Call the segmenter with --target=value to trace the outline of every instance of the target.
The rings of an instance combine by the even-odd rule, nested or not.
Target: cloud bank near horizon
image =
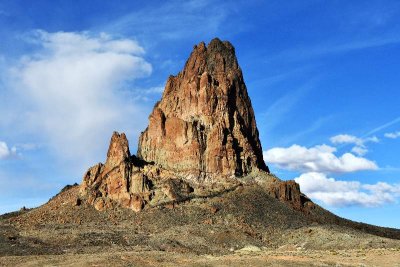
[[[333,207],[359,206],[368,207],[374,207],[381,206],[387,203],[395,203],[400,196],[400,184],[391,184],[384,182],[378,182],[374,184],[364,184],[358,181],[350,181],[340,180],[330,177],[330,174],[339,174],[356,172],[361,171],[375,171],[379,169],[377,163],[361,156],[368,152],[367,143],[378,143],[379,139],[375,136],[365,138],[361,138],[351,135],[345,134],[341,134],[329,138],[334,145],[355,145],[351,150],[359,156],[346,152],[341,155],[336,155],[338,151],[336,147],[325,145],[317,145],[309,148],[295,144],[287,148],[281,147],[272,148],[264,152],[264,158],[266,162],[275,166],[280,169],[298,172],[300,175],[293,179],[299,184],[302,191],[308,195],[311,199],[316,200]],[[385,137],[395,139],[392,135],[385,134]]]
[[[400,185],[396,184],[392,185],[384,182],[378,182],[374,184],[364,184],[357,181],[342,181],[329,177],[325,174],[316,172],[309,172],[300,175],[293,180],[300,184],[301,188],[310,198],[321,201],[326,204],[337,207],[352,206],[376,207],[387,203],[391,203],[395,202],[397,197],[400,197]]]

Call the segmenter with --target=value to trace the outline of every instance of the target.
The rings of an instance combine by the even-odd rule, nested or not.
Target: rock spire
[[[161,100],[155,106],[149,118],[149,125],[140,137],[137,156],[131,155],[127,138],[123,133],[114,132],[111,138],[106,161],[90,168],[84,175],[80,190],[80,197],[98,210],[113,208],[117,206],[131,209],[137,212],[147,207],[173,207],[179,203],[184,203],[193,199],[225,194],[247,185],[252,186],[257,185],[264,189],[270,196],[288,204],[297,210],[305,210],[305,203],[311,203],[300,191],[298,184],[293,181],[282,181],[270,174],[264,162],[253,109],[233,47],[229,42],[213,39],[207,46],[202,42],[194,48],[182,71],[176,76],[169,77]]]
[[[262,151],[254,113],[241,70],[238,64],[234,48],[229,42],[213,39],[207,46],[202,42],[194,48],[182,71],[176,76],[170,76],[166,84],[162,99],[155,106],[149,118],[149,124],[146,130],[140,136],[138,148],[138,157],[146,161],[155,163],[166,169],[181,173],[187,173],[205,177],[209,175],[218,176],[244,176],[256,170],[268,170],[263,160]]]

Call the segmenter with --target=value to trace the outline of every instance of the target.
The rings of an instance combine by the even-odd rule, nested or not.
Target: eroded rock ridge
[[[169,76],[162,98],[155,106],[149,118],[149,125],[140,136],[137,156],[131,155],[126,134],[113,132],[105,163],[100,163],[92,167],[85,173],[80,189],[82,198],[99,210],[120,206],[138,211],[146,207],[153,207],[162,205],[172,207],[176,204],[198,198],[204,198],[220,195],[246,185],[263,187],[271,196],[289,204],[296,210],[304,210],[307,203],[311,203],[300,191],[299,185],[292,181],[283,182],[269,173],[268,168],[263,161],[262,150],[253,109],[233,47],[229,42],[213,39],[207,47],[203,42],[195,46],[183,70],[176,76]]]

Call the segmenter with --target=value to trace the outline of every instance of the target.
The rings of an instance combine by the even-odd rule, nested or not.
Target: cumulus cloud
[[[394,139],[396,139],[400,137],[400,131],[396,132],[388,133],[386,133],[383,135],[387,138]]]
[[[345,134],[342,134],[331,137],[330,140],[333,144],[352,144],[356,145],[352,148],[352,152],[357,154],[357,155],[361,156],[365,155],[368,151],[368,150],[365,144],[369,142],[373,142],[375,143],[379,142],[379,139],[375,136],[370,137],[366,138],[361,138],[351,135]]]
[[[7,144],[7,143],[0,141],[0,160],[3,159],[5,159],[13,156],[16,155],[16,147],[12,147],[10,150],[9,148]]]
[[[315,172],[310,172],[299,175],[301,176],[295,178],[295,181],[300,184],[300,189],[312,199],[318,200],[328,205],[340,207],[347,206],[358,206],[373,207],[380,206],[386,203],[395,202],[398,197],[400,197],[400,184],[390,184],[383,182],[379,182],[375,184],[363,184],[357,181],[344,181],[336,180],[327,176],[326,174]]]
[[[280,168],[298,171],[304,171],[337,173],[352,172],[364,170],[374,170],[378,169],[376,163],[365,158],[356,156],[350,153],[346,153],[338,157],[334,154],[337,148],[326,145],[320,145],[309,148],[301,146],[295,144],[287,148],[277,147],[278,148],[273,148],[264,152],[264,158],[267,163],[274,164]]]
[[[361,145],[363,144],[363,140],[360,138],[358,138],[355,136],[344,134],[339,134],[341,135],[337,135],[330,138],[330,141],[335,144],[340,144],[347,143]]]
[[[95,35],[85,32],[62,32],[50,33],[43,31],[36,31],[29,39],[39,48],[32,53],[23,56],[19,63],[11,69],[10,74],[12,78],[7,85],[14,89],[13,93],[17,103],[21,103],[19,112],[24,121],[23,130],[34,134],[39,137],[63,158],[72,158],[79,159],[83,164],[87,164],[84,159],[99,158],[93,155],[104,155],[104,148],[101,144],[105,144],[113,130],[122,130],[135,135],[144,127],[145,119],[142,115],[142,106],[123,90],[129,83],[138,78],[150,75],[153,67],[144,58],[145,51],[135,40],[114,38],[106,34]]]

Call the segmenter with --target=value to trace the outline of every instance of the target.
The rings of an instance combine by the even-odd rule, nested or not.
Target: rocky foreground
[[[254,114],[241,71],[232,44],[215,39],[207,46],[203,43],[195,46],[183,70],[176,76],[169,77],[161,101],[156,104],[149,118],[149,124],[140,137],[137,155],[131,155],[126,134],[113,132],[105,162],[94,165],[84,174],[82,183],[67,187],[41,207],[0,216],[0,265],[57,265],[124,266],[128,265],[159,266],[187,265],[192,266],[278,266],[282,265],[297,266],[348,264],[346,265],[399,266],[400,230],[373,226],[340,218],[318,206],[302,193],[298,184],[293,181],[282,181],[271,173],[264,162]]]
[[[130,264],[146,266],[172,266],[177,264],[189,266],[241,266],[246,263],[255,266],[322,266],[335,266],[340,263],[344,266],[360,266],[360,262],[368,266],[397,266],[400,252],[400,237],[400,231],[351,222],[337,217],[316,206],[312,213],[306,214],[295,210],[284,203],[270,196],[257,186],[251,185],[242,186],[218,196],[196,199],[178,204],[145,209],[137,213],[125,208],[117,207],[99,212],[90,203],[76,203],[80,187],[77,185],[68,187],[42,207],[1,216],[0,222],[0,265],[17,266],[77,266],[126,266]]]

